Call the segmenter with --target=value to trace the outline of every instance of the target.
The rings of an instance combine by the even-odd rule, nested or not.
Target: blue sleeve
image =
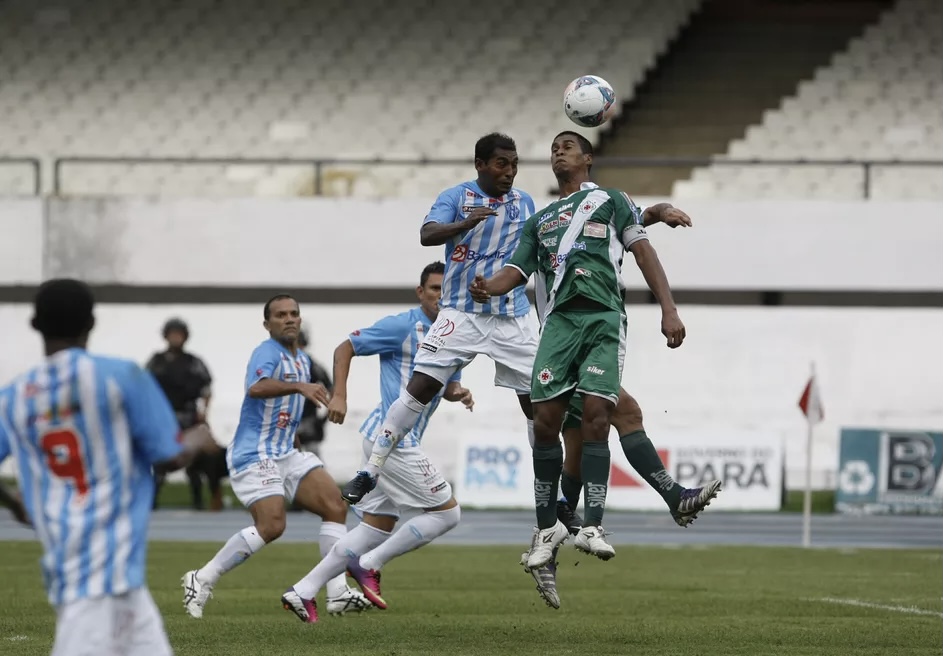
[[[449,379],[446,383],[459,382],[460,384],[461,380],[462,368],[459,368]]]
[[[11,442],[13,438],[7,431],[8,429],[7,416],[0,414],[0,464],[11,454],[12,446]],[[9,406],[10,400],[8,390],[0,390],[0,411],[5,411]],[[7,395],[6,399],[2,398]]]
[[[423,222],[423,225],[432,222],[446,224],[455,222],[459,217],[459,209],[462,187],[459,186],[451,188],[440,193]]]
[[[263,379],[273,377],[275,370],[281,362],[281,356],[279,352],[268,343],[264,343],[253,351],[248,364],[245,382],[245,389],[246,391],[256,383]]]
[[[183,450],[178,440],[180,428],[171,406],[152,374],[133,365],[121,385],[125,410],[133,443],[138,450],[143,453],[149,462],[153,464],[173,459]]]
[[[410,329],[411,323],[398,315],[392,315],[381,319],[368,328],[357,330],[350,334],[348,338],[353,347],[356,356],[365,356],[393,352],[400,352],[403,347],[403,343]]]

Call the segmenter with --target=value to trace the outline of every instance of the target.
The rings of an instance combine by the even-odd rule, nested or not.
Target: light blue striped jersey
[[[59,351],[0,391],[0,462],[11,453],[15,456],[24,504],[43,547],[42,568],[48,599],[55,607],[82,599],[124,594],[145,585],[148,522],[154,495],[153,464],[175,458],[180,454],[179,427],[170,405],[154,378],[133,362],[91,355],[80,348]]]
[[[231,471],[238,472],[262,460],[282,458],[293,450],[296,431],[301,418],[305,399],[300,393],[265,399],[250,398],[248,394],[248,389],[261,380],[267,378],[290,383],[310,382],[311,372],[311,363],[307,354],[300,350],[294,354],[286,347],[277,341],[270,338],[259,345],[253,352],[248,364],[244,389],[245,393],[238,426],[234,438],[227,450],[227,462]]]
[[[445,270],[440,305],[471,313],[492,314],[507,316],[525,316],[530,308],[523,286],[517,287],[508,296],[496,297],[484,304],[475,302],[467,290],[477,274],[489,277],[500,271],[516,249],[525,221],[534,211],[534,202],[528,194],[516,188],[501,198],[492,198],[484,193],[475,181],[469,181],[448,189],[440,194],[424,220],[424,225],[432,222],[446,224],[464,220],[476,207],[489,206],[498,213],[489,217],[470,230],[454,237],[446,243]]]
[[[365,438],[372,441],[385,420],[389,408],[405,389],[414,368],[413,360],[420,344],[432,323],[420,307],[405,312],[385,317],[368,328],[355,331],[348,336],[356,356],[380,355],[380,381],[381,401],[362,424],[360,431]],[[405,448],[418,446],[431,417],[441,400],[445,387],[427,404],[414,427],[402,440],[398,447]],[[447,382],[461,381],[460,369]]]

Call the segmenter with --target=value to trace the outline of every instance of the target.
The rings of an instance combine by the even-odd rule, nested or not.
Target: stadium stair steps
[[[777,107],[783,97],[793,93],[801,80],[812,77],[816,68],[828,64],[832,55],[879,18],[880,13],[890,5],[889,0],[843,0],[828,3],[785,0],[708,0],[685,28],[638,89],[597,149],[597,155],[635,157],[708,157],[726,152],[729,142],[743,136],[747,127],[760,122],[765,110]],[[688,178],[693,167],[646,168],[598,167],[595,177],[600,185],[618,187],[635,196],[668,196],[675,180]]]

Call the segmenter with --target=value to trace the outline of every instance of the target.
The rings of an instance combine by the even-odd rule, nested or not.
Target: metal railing
[[[40,159],[29,157],[12,157],[0,156],[0,166],[28,166],[31,168],[33,180],[33,195],[41,195],[42,191],[42,172]]]
[[[423,158],[412,160],[321,158],[210,158],[188,157],[123,157],[71,156],[55,158],[53,168],[53,193],[58,195],[62,188],[63,166],[91,164],[138,165],[163,165],[282,166],[311,167],[313,178],[313,190],[315,195],[323,194],[325,168],[344,166],[440,166],[473,165],[470,158],[437,159]],[[886,160],[782,159],[736,159],[724,157],[694,157],[662,158],[601,156],[594,159],[594,167],[598,169],[625,168],[690,168],[712,166],[765,167],[821,167],[858,168],[862,170],[862,196],[866,199],[871,198],[873,169],[887,167],[934,167],[943,169],[943,160]],[[549,166],[549,159],[521,159],[520,166],[540,165]],[[35,164],[37,175],[37,190],[41,189],[38,160],[24,160]]]

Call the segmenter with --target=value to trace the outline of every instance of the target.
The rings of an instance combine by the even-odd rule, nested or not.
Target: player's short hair
[[[497,150],[501,149],[515,151],[517,150],[515,141],[506,134],[495,132],[482,137],[476,142],[475,149],[475,159],[484,161],[486,162],[492,158]]]
[[[39,288],[34,298],[34,315],[30,324],[46,339],[77,339],[90,331],[94,325],[94,296],[88,285],[76,279],[52,279],[43,283]]]
[[[593,155],[594,153],[593,147],[590,141],[582,135],[576,132],[567,130],[558,134],[554,139],[554,141],[563,136],[571,136],[576,140],[580,147],[581,153]]]
[[[445,268],[444,262],[437,261],[428,265],[422,270],[420,278],[420,287],[425,287],[428,281],[428,278],[433,274],[444,274]]]
[[[274,302],[287,299],[294,300],[297,305],[298,301],[294,297],[286,293],[280,293],[282,294],[277,294],[269,299],[265,304],[263,310],[263,314],[264,320],[269,321],[271,314],[271,307]]]
[[[182,333],[185,339],[189,339],[189,331],[187,323],[179,318],[175,317],[168,320],[164,325],[162,331],[162,336],[166,339],[169,334],[174,331]]]

